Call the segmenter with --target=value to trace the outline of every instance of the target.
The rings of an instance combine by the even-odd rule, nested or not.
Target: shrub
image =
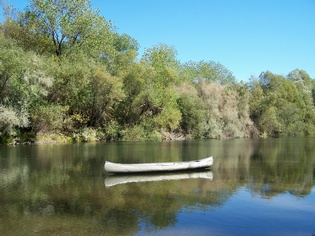
[[[159,141],[162,139],[161,134],[160,134],[156,131],[155,130],[147,129],[141,125],[135,125],[135,126],[128,128],[122,131],[123,140],[126,141]]]
[[[43,131],[41,132],[57,131],[62,129],[63,127],[64,120],[65,116],[66,108],[60,105],[56,105],[52,104],[53,105],[44,105],[38,106],[32,109],[32,126],[36,132]]]
[[[11,135],[15,135],[15,128],[20,127],[27,127],[28,125],[28,114],[27,112],[19,111],[19,112],[11,108],[8,108],[0,105],[0,135],[6,135],[10,136]]]
[[[97,131],[95,129],[86,127],[82,129],[77,133],[74,133],[73,135],[73,139],[74,141],[83,142],[93,142],[98,140]]]

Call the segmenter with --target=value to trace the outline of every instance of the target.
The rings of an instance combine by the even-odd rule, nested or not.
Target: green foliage
[[[94,126],[96,127],[102,125],[106,122],[106,119],[110,119],[113,114],[113,110],[112,107],[123,98],[122,85],[120,80],[110,75],[106,70],[106,69],[96,62],[88,61],[88,57],[83,55],[74,61],[72,57],[63,59],[62,62],[55,70],[56,81],[51,89],[49,97],[51,101],[61,104],[66,107],[68,107],[68,114],[72,120],[68,121],[73,124],[69,128],[73,127],[75,129],[84,126]]]
[[[1,27],[4,34],[8,37],[17,42],[20,47],[27,51],[32,51],[36,53],[42,54],[47,53],[54,54],[54,48],[52,43],[50,40],[48,35],[43,35],[38,32],[36,33],[34,29],[35,27],[29,24],[26,26],[23,17],[24,13],[20,12],[16,15],[14,11],[13,16],[7,17],[5,22]]]
[[[151,66],[154,69],[155,73],[154,77],[150,79],[152,80],[149,82],[155,84],[160,87],[160,89],[164,87],[170,86],[175,83],[178,77],[179,62],[176,59],[177,52],[174,48],[165,44],[161,44],[156,46],[155,46],[146,50],[142,58],[142,62],[147,66]]]
[[[72,137],[74,141],[79,142],[93,142],[98,140],[98,134],[96,130],[92,128],[89,128],[85,127],[81,129],[76,133],[74,133]]]
[[[26,62],[28,58],[26,56],[20,48],[13,42],[9,39],[5,38],[4,34],[2,32],[0,35],[0,48],[1,52],[0,57],[0,98],[2,102],[10,103],[9,95],[14,92],[13,85],[19,81],[23,75],[24,69],[26,69]]]
[[[144,127],[148,123],[153,124],[156,130],[162,129],[173,130],[177,128],[181,119],[181,114],[178,107],[177,101],[177,92],[173,87],[178,77],[175,67],[179,65],[178,64],[175,58],[175,53],[172,48],[165,45],[160,45],[146,51],[142,61],[138,64],[132,64],[123,79],[123,87],[126,97],[120,103],[116,114],[120,123],[123,125],[127,125],[133,130],[139,130],[139,127]]]
[[[121,81],[107,73],[101,66],[97,66],[92,69],[89,83],[88,92],[89,92],[88,101],[89,106],[87,109],[87,116],[89,117],[89,121],[88,125],[93,126],[98,126],[103,124],[112,117],[112,113],[111,108],[115,106],[124,96],[122,89]]]
[[[54,131],[53,132],[49,132],[45,131],[46,132],[40,132],[36,133],[36,137],[29,137],[23,138],[27,141],[25,142],[34,142],[42,144],[49,143],[69,143],[73,142],[73,139],[65,136],[64,134]],[[21,137],[21,142],[23,142],[22,139]]]
[[[312,89],[313,89],[312,79],[310,77],[305,71],[297,69],[296,69],[289,73],[288,78],[289,80],[293,81],[294,84],[298,91],[301,95],[305,106],[308,107],[312,107],[313,105]]]
[[[121,139],[122,134],[122,126],[115,121],[111,121],[113,122],[108,123],[103,127],[100,128],[99,133],[101,139],[109,141],[117,141]]]
[[[28,8],[21,17],[22,26],[26,29],[32,28],[32,31],[27,31],[34,35],[39,35],[42,37],[49,39],[52,48],[57,56],[61,56],[66,53],[71,53],[78,50],[87,52],[92,56],[96,56],[100,50],[105,54],[109,53],[106,43],[111,40],[111,34],[112,26],[102,17],[98,16],[98,10],[91,9],[91,5],[89,0],[79,0],[70,3],[66,0],[60,0],[56,1],[52,0],[31,0]]]
[[[260,119],[259,120],[259,124],[261,128],[262,132],[267,134],[267,136],[278,136],[281,131],[281,125],[278,120],[277,118],[276,111],[275,107],[271,106],[269,106],[262,114]]]
[[[46,75],[46,58],[40,58],[31,52],[25,52],[9,39],[5,37],[1,32],[0,34],[0,48],[1,52],[0,59],[0,95],[1,119],[0,124],[2,128],[2,132],[11,134],[15,128],[24,128],[29,125],[30,109],[34,103],[47,95],[49,87],[51,86],[53,82],[51,78]]]
[[[113,35],[113,39],[112,46],[114,49],[113,53],[109,56],[103,57],[104,61],[107,65],[107,67],[110,73],[115,76],[124,76],[126,71],[130,65],[132,65],[137,55],[137,51],[139,47],[138,42],[134,39],[128,35],[126,34],[119,35],[118,33],[114,33]]]
[[[154,119],[157,125],[163,129],[164,128],[168,130],[175,130],[178,126],[181,119],[181,114],[179,110],[179,109],[171,107],[172,106],[166,106],[159,115],[154,118],[156,119]]]
[[[66,112],[67,111],[66,107],[60,105],[46,104],[44,105],[38,105],[37,107],[33,107],[32,110],[32,125],[33,129],[37,132],[41,131],[42,132],[48,132],[50,131],[59,132],[63,130],[64,123]]]
[[[99,9],[92,9],[89,0],[68,1],[64,0],[30,0],[30,4],[24,12],[15,13],[14,8],[4,5],[6,18],[0,27],[0,136],[5,140],[22,135],[27,132],[38,136],[51,138],[51,134],[59,134],[62,138],[67,135],[78,141],[107,140],[161,140],[167,136],[172,137],[217,138],[237,138],[258,136],[258,132],[266,136],[315,134],[315,113],[314,109],[315,83],[305,71],[297,69],[289,73],[287,77],[264,72],[257,78],[252,78],[248,84],[237,83],[232,73],[218,62],[192,61],[182,64],[176,59],[177,53],[175,48],[166,44],[159,44],[145,50],[141,59],[137,60],[138,42],[127,34],[118,34],[112,24],[99,15]]]
[[[161,135],[156,131],[155,131],[151,128],[147,126],[139,125],[135,125],[135,126],[128,128],[124,129],[122,132],[123,140],[126,141],[161,141],[162,139]]]
[[[200,132],[199,129],[201,122],[202,124],[202,119],[204,116],[204,110],[202,105],[202,101],[198,95],[196,88],[191,85],[185,83],[178,87],[177,86],[177,90],[179,94],[177,101],[180,112],[182,117],[180,122],[180,126],[183,132],[187,135],[189,134],[195,136],[193,137],[198,137]]]
[[[8,108],[0,105],[0,136],[3,135],[16,135],[15,128],[16,127],[26,127],[29,125],[28,114],[25,112],[21,110],[21,111],[16,110],[12,108]]]
[[[173,47],[166,44],[161,44],[154,46],[151,48],[145,50],[144,54],[142,59],[145,61],[150,63],[155,68],[160,72],[163,72],[164,69],[169,67],[170,68],[174,68],[178,66],[178,63],[176,59],[177,53],[176,49]]]
[[[234,138],[249,137],[253,135],[254,127],[249,117],[248,107],[240,105],[239,101],[247,99],[245,95],[240,88],[233,86],[223,86],[218,83],[209,83],[205,81],[201,81],[198,85],[198,91],[204,105],[205,113],[203,120],[203,132],[202,136],[206,138]]]
[[[182,66],[181,77],[185,80],[196,83],[201,81],[216,82],[224,84],[235,83],[235,79],[231,72],[222,65],[218,63],[212,61],[208,62],[203,61],[197,62],[189,61]]]
[[[5,134],[1,134],[0,139],[0,144],[12,144],[14,141],[14,137],[11,135]]]
[[[250,98],[251,115],[254,121],[262,132],[269,136],[287,135],[286,136],[306,135],[314,134],[314,112],[313,101],[311,93],[312,89],[312,84],[310,79],[305,72],[298,70],[294,70],[288,75],[288,79],[282,76],[272,74],[271,72],[265,72],[260,75],[259,80],[252,80],[251,83],[251,100]]]

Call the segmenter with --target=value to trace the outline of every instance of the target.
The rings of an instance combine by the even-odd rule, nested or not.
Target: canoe
[[[106,177],[104,183],[106,188],[107,187],[111,187],[116,185],[133,183],[148,182],[172,181],[176,181],[190,179],[204,179],[211,180],[213,179],[213,175],[212,171],[208,170],[204,170],[197,172],[198,171],[190,172],[180,172],[172,173],[174,172],[164,173],[155,173],[143,174],[119,175],[111,175]]]
[[[183,162],[167,162],[149,163],[129,164],[115,163],[107,161],[105,163],[104,168],[106,172],[111,173],[134,173],[157,172],[164,172],[181,171],[188,170],[203,169],[211,167],[213,163],[213,156],[202,159],[193,161]]]

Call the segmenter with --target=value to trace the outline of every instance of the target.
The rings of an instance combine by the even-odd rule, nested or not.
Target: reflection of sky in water
[[[177,222],[174,227],[170,227],[162,231],[154,232],[154,235],[237,235],[312,235],[315,231],[315,224],[314,220],[315,212],[315,188],[313,188],[311,194],[303,198],[298,198],[288,193],[279,195],[270,199],[265,199],[258,196],[253,197],[244,187],[234,194],[222,207],[214,208],[212,207],[205,210],[183,209],[177,215]],[[149,233],[143,230],[136,235],[146,235]]]

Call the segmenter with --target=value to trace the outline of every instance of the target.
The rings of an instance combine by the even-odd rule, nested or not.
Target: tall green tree
[[[133,38],[126,34],[123,34],[119,35],[118,33],[114,33],[113,36],[113,47],[114,49],[112,54],[111,57],[102,57],[103,61],[106,65],[109,72],[114,76],[123,77],[127,75],[129,70],[128,68],[134,64],[139,46],[138,42]]]
[[[144,103],[140,105],[143,114],[152,114],[156,125],[162,129],[173,130],[178,127],[181,117],[180,111],[176,101],[177,99],[177,93],[174,86],[178,80],[178,72],[179,64],[176,59],[177,53],[173,47],[165,44],[161,44],[145,50],[142,60],[143,65],[153,72],[150,77],[146,78],[147,82],[146,89],[139,94],[139,102],[144,101]]]
[[[304,82],[299,71],[294,71],[288,75],[289,79],[283,76],[274,74],[268,71],[260,74],[259,79],[251,82],[251,97],[250,101],[251,113],[253,119],[258,126],[260,130],[268,136],[289,135],[300,135],[313,133],[312,123],[314,111],[311,98],[310,91],[306,84],[310,84],[307,79]]]
[[[303,108],[304,117],[302,122],[304,123],[305,129],[305,134],[314,134],[315,132],[314,128],[315,128],[313,124],[315,123],[314,94],[314,86],[313,81],[307,72],[303,70],[297,69],[294,70],[287,75],[288,79],[292,81],[299,92],[301,94],[303,102],[301,108],[302,110]]]
[[[0,105],[3,112],[0,112],[0,121],[2,129],[1,133],[6,132],[11,133],[15,127],[26,127],[29,125],[30,109],[37,101],[47,96],[49,88],[52,86],[53,80],[46,72],[47,67],[46,58],[41,58],[31,52],[26,52],[21,48],[17,46],[15,42],[0,33],[0,52],[1,50],[0,59]]]
[[[303,100],[305,106],[312,107],[314,103],[312,95],[312,91],[313,87],[312,80],[308,74],[304,71],[299,69],[296,69],[291,72],[287,76],[289,80],[293,81],[294,84],[297,89],[302,96]]]
[[[211,82],[216,82],[224,84],[234,83],[236,82],[234,77],[231,71],[230,71],[222,65],[222,64],[211,61],[207,62],[205,61],[193,62],[195,61],[190,61],[182,65],[181,76],[182,79],[188,81],[195,83],[199,82],[203,80]]]
[[[166,44],[160,44],[147,49],[146,49],[141,59],[143,63],[147,63],[147,66],[151,66],[155,70],[156,74],[151,82],[162,87],[166,87],[170,86],[175,83],[178,78],[178,72],[180,64],[176,58],[177,52],[175,48]]]
[[[64,58],[62,64],[56,63],[55,67],[51,68],[54,72],[55,78],[55,82],[50,91],[48,98],[50,103],[59,104],[66,108],[68,116],[66,129],[72,132],[80,127],[99,127],[110,121],[114,115],[114,105],[124,97],[121,86],[121,81],[108,73],[105,66],[96,60],[91,59],[84,54],[77,54],[75,58],[71,56]]]
[[[63,0],[30,0],[30,4],[25,12],[20,14],[20,26],[26,31],[30,41],[44,38],[48,45],[47,50],[53,49],[53,52],[56,56],[60,57],[65,54],[83,50],[90,55],[94,57],[99,57],[100,55],[107,56],[111,54],[111,44],[113,36],[112,34],[113,28],[111,24],[99,15],[99,11],[96,9],[92,9],[89,0],[77,0],[73,1]],[[41,40],[38,45],[40,47]],[[34,44],[34,42],[30,42],[30,44]]]
[[[112,76],[105,70],[103,66],[99,65],[95,65],[91,70],[89,81],[89,102],[86,111],[89,118],[88,126],[96,127],[100,127],[106,125],[114,119],[114,111],[119,102],[124,98],[124,94],[122,90],[122,86],[121,81],[116,78],[117,77]]]
[[[177,101],[181,114],[180,128],[185,135],[191,135],[192,137],[199,138],[201,137],[201,133],[203,129],[202,124],[205,111],[202,100],[198,95],[198,92],[195,86],[185,82],[185,83],[178,85],[176,89],[179,95]]]

